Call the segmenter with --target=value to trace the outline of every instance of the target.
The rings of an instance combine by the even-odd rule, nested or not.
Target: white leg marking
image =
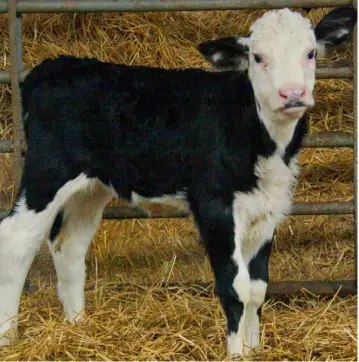
[[[260,342],[260,322],[258,314],[258,310],[263,303],[264,303],[267,286],[267,283],[262,280],[251,280],[251,297],[250,301],[247,306],[246,313],[245,323],[246,335],[247,346],[251,348],[255,348],[259,346]]]
[[[16,334],[18,306],[24,282],[31,263],[46,233],[46,225],[44,218],[45,215],[35,214],[35,212],[27,210],[25,196],[22,197],[14,214],[4,219],[0,226],[0,344],[6,344],[10,343],[10,335],[1,337],[7,331],[14,337]]]
[[[246,296],[249,288],[249,297],[244,305],[243,314],[238,327],[238,332],[230,334],[228,341],[228,348],[230,353],[245,356],[249,354],[253,348],[259,347],[260,341],[260,321],[257,311],[264,301],[267,287],[267,283],[262,280],[250,280],[249,273],[247,278],[240,280],[242,274],[238,273],[234,281],[234,287],[240,299],[243,298],[243,285],[248,286],[245,290]],[[272,220],[262,220],[258,222],[248,230],[243,240],[242,248],[244,261],[243,262],[245,269],[253,257],[258,251],[262,245],[263,240],[269,240],[272,238],[275,226]]]
[[[256,203],[257,199],[244,196],[240,194],[235,197],[233,212],[234,210],[235,232],[235,248],[233,258],[239,268],[233,282],[233,287],[237,294],[239,299],[243,304],[243,314],[240,320],[237,333],[233,332],[228,335],[228,350],[231,355],[238,354],[245,357],[251,350],[259,345],[260,339],[260,323],[257,311],[264,301],[267,284],[261,280],[250,280],[248,265],[253,256],[256,255],[263,242],[272,238],[276,222],[270,217],[263,217],[258,219],[253,223],[249,222],[252,210],[256,206],[250,205],[249,201]]]
[[[18,202],[14,214],[4,219],[0,225],[0,345],[5,345],[10,343],[16,335],[18,307],[21,293],[28,270],[35,255],[46,233],[46,219],[50,216],[46,212],[37,214],[33,211],[28,210],[26,203],[26,196],[23,194]]]
[[[84,297],[85,271],[85,258],[89,244],[90,244],[100,222],[102,217],[102,213],[104,208],[113,196],[113,192],[99,183],[88,192],[82,192],[78,193],[65,205],[63,223],[59,234],[54,242],[48,240],[48,243],[55,265],[58,281],[58,294],[63,306],[67,320],[71,322],[78,322],[83,316],[85,305]]]
[[[235,228],[234,238],[235,244],[234,251],[232,257],[238,268],[238,272],[234,279],[233,283],[233,287],[237,294],[241,302],[242,302],[246,305],[249,301],[250,297],[250,279],[248,270],[243,256],[242,249],[242,245],[245,234],[245,231],[247,227],[247,216],[243,209],[237,206],[235,201],[233,207],[233,212]]]
[[[8,345],[16,334],[17,324],[17,317],[20,297],[26,276],[34,256],[42,241],[46,238],[57,213],[70,197],[73,193],[85,188],[89,185],[89,181],[83,173],[76,178],[68,182],[58,191],[53,200],[47,205],[46,209],[38,213],[28,210],[25,193],[23,193],[14,210],[14,214],[4,219],[0,225],[0,345]]]
[[[238,270],[237,274],[234,279],[233,283],[233,287],[236,292],[238,296],[240,301],[245,305],[247,305],[250,300],[250,278],[248,270],[242,258],[237,257],[235,260],[237,264],[238,268]]]
[[[242,245],[247,223],[247,216],[243,209],[237,206],[235,200],[233,210],[235,229],[235,245],[234,252],[232,257],[238,268],[237,274],[233,281],[233,287],[237,294],[240,302],[242,302],[244,307],[242,316],[239,322],[238,329],[238,333],[230,332],[228,336],[228,351],[230,355],[234,355],[238,354],[242,356],[247,353],[245,324],[243,322],[245,319],[246,307],[250,300],[250,278],[248,270],[242,254]]]
[[[258,347],[260,343],[260,322],[258,312],[259,307],[263,304],[265,297],[267,287],[267,283],[261,280],[250,280],[250,299],[248,303],[244,305],[243,314],[239,324],[237,333],[233,332],[228,335],[228,351],[231,356],[237,354],[241,356],[246,356],[250,353],[252,349]]]
[[[246,332],[245,324],[246,314],[246,308],[244,308],[242,317],[241,318],[238,328],[238,333],[232,332],[228,335],[228,352],[230,356],[238,355],[240,356],[244,356],[248,355],[251,350],[252,349],[248,347],[248,342],[246,338],[247,337]]]
[[[258,314],[258,310],[264,301],[267,287],[267,283],[261,279],[255,280],[250,279],[250,301],[245,307],[245,318],[242,320],[245,325],[245,339],[247,348],[247,353],[249,353],[251,349],[258,347],[260,343],[260,320]],[[256,256],[260,248],[264,245],[263,241],[267,242],[267,241],[272,239],[275,228],[275,223],[272,218],[268,217],[269,218],[259,220],[249,228],[248,232],[245,238],[244,247],[244,256],[246,264],[248,265],[251,259]]]

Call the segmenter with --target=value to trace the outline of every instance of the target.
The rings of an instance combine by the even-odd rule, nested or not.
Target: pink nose
[[[280,89],[279,92],[280,97],[286,100],[295,99],[299,99],[305,95],[306,91],[305,87],[298,86],[294,85],[295,86],[291,86],[283,88]]]

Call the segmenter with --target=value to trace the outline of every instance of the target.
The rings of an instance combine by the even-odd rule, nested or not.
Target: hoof
[[[66,319],[69,323],[74,324],[81,322],[85,317],[85,311],[82,311],[78,313],[70,313],[72,314],[66,313]]]

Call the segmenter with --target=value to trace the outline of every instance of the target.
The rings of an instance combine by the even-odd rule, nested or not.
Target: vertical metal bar
[[[17,194],[19,188],[22,168],[21,151],[21,116],[20,93],[19,78],[22,60],[21,41],[21,15],[17,13],[16,9],[17,1],[15,0],[8,0],[8,17],[9,33],[10,55],[10,59],[11,63],[10,68],[11,85],[12,99],[13,132],[14,136],[14,164],[15,186],[15,190]]]
[[[22,143],[21,111],[20,94],[20,72],[22,69],[22,22],[21,15],[16,12],[17,0],[8,0],[8,12],[9,34],[10,56],[10,73],[12,102],[12,109],[13,123],[12,121],[14,144],[14,194],[17,195],[19,188],[21,179],[22,167],[21,147]],[[25,291],[29,290],[30,284],[27,276],[24,287]]]
[[[358,280],[357,276],[358,270],[358,260],[357,262],[358,254],[358,249],[357,245],[358,241],[358,199],[357,201],[358,193],[358,183],[357,185],[358,179],[358,121],[357,119],[358,115],[357,105],[358,107],[357,72],[358,68],[357,63],[357,25],[354,30],[353,39],[353,80],[354,102],[354,183],[353,181],[354,187],[354,238],[355,276],[356,286]],[[357,0],[353,0],[353,6],[357,9]]]
[[[16,46],[18,58],[18,84],[20,84],[23,67],[22,43],[22,14],[17,12],[16,19],[16,35],[17,33],[16,42]],[[20,167],[18,171],[16,183],[18,185],[20,184],[23,166],[24,158],[22,157],[23,153],[25,138],[22,120],[21,94],[20,85],[19,88],[19,108],[20,112],[19,123],[19,134],[18,134],[20,141],[20,155],[21,153],[20,162]]]
[[[18,69],[19,73],[21,72],[22,68],[22,24],[22,15],[19,13],[17,13],[16,16],[16,47],[18,59]]]

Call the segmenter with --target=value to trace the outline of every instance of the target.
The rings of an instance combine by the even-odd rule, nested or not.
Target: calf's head
[[[229,69],[248,70],[248,74],[251,81],[258,107],[262,115],[270,121],[289,121],[299,119],[308,108],[314,105],[313,93],[315,78],[315,59],[318,52],[322,55],[326,45],[339,44],[346,40],[351,33],[356,21],[356,9],[348,7],[336,8],[329,13],[313,28],[310,20],[295,12],[285,9],[267,12],[251,26],[251,34],[248,38],[238,37],[224,38],[206,42],[199,45],[199,51],[218,69],[225,70]]]

